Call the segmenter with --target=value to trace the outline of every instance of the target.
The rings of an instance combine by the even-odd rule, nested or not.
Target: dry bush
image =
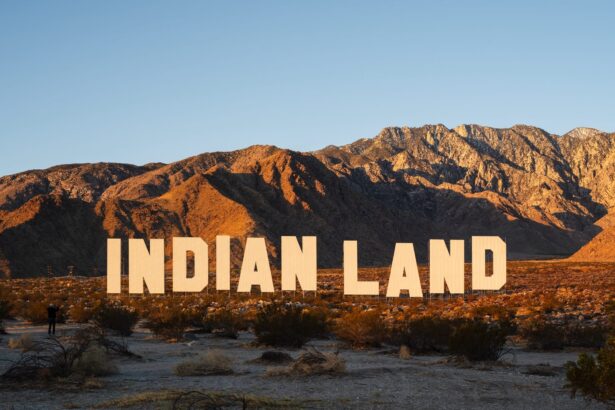
[[[602,347],[606,343],[608,331],[606,327],[599,324],[590,324],[574,323],[566,327],[565,332],[565,342],[567,346],[577,347],[598,348]]]
[[[455,320],[440,318],[432,316],[424,316],[407,320],[398,325],[393,327],[390,333],[389,338],[392,343],[398,345],[404,345],[410,348],[414,352],[418,353],[433,352],[444,352],[448,350],[450,338],[455,328],[455,326],[459,324],[459,320]]]
[[[140,318],[137,312],[119,303],[102,303],[96,310],[93,316],[94,322],[99,326],[105,329],[108,329],[121,336],[131,336],[134,327]]]
[[[104,348],[99,345],[95,344],[88,347],[81,356],[77,358],[73,366],[72,370],[80,375],[89,376],[106,376],[115,374],[118,372],[118,368],[111,362],[108,354]]]
[[[592,399],[612,405],[615,405],[615,338],[611,338],[609,342],[599,351],[596,357],[585,353],[581,354],[576,362],[568,362],[566,365],[566,377],[568,382],[566,387],[570,388],[573,398],[578,391],[587,398]]]
[[[542,350],[558,350],[567,346],[580,347],[599,348],[603,346],[607,338],[608,328],[600,324],[589,324],[576,322],[567,324],[561,323],[552,323],[541,317],[533,317],[526,320],[519,325],[517,333],[526,340],[528,348]]]
[[[486,360],[493,361],[498,360],[504,352],[504,347],[509,330],[506,326],[499,323],[488,323],[477,320],[473,320],[464,322],[457,326],[451,336],[449,346],[450,351],[454,356],[463,357],[471,361],[482,361]]]
[[[164,339],[168,341],[176,341],[183,340],[186,331],[194,322],[194,316],[192,315],[182,307],[171,304],[165,306],[158,310],[150,313],[145,322],[144,326],[153,332],[156,336]]]
[[[275,302],[265,306],[258,312],[254,324],[254,331],[257,338],[257,342],[264,345],[277,346],[300,347],[308,341],[313,338],[322,336],[326,332],[327,326],[326,317],[293,304],[284,304]]]
[[[207,320],[207,325],[213,334],[219,337],[223,337],[235,339],[238,337],[238,332],[247,328],[246,324],[242,317],[229,309],[221,309],[212,314],[208,315]]]
[[[3,322],[10,317],[10,313],[12,309],[12,305],[8,300],[1,298],[0,299],[0,334],[4,334],[6,333]]]
[[[266,375],[271,376],[282,376],[286,375],[297,376],[306,376],[328,374],[343,374],[346,370],[346,365],[345,360],[336,353],[324,353],[319,351],[312,347],[302,354],[292,363],[288,367],[282,368],[272,368],[267,370]]]
[[[33,349],[34,343],[31,334],[27,333],[23,333],[17,338],[13,338],[9,339],[8,344],[9,349],[16,349],[24,351],[28,351]]]
[[[125,346],[107,339],[100,329],[89,327],[80,330],[70,337],[60,338],[52,337],[34,341],[29,349],[22,352],[21,356],[9,366],[7,370],[1,375],[1,379],[16,381],[34,381],[59,377],[67,377],[73,374],[92,374],[103,375],[112,370],[107,356],[102,357],[97,350],[101,350],[107,353],[111,352],[135,357]]]
[[[336,324],[335,331],[336,336],[341,340],[348,343],[353,348],[358,348],[375,347],[379,346],[386,336],[386,328],[383,320],[380,314],[377,310],[363,311],[356,310],[346,314],[339,319]]]
[[[202,354],[195,358],[179,363],[174,370],[178,376],[197,376],[220,375],[233,374],[232,360],[222,352],[217,350],[209,350],[206,354]]]
[[[542,318],[538,317],[532,317],[520,323],[517,329],[517,333],[526,340],[529,349],[549,350],[562,349],[565,343],[563,327],[548,322]]]
[[[288,353],[277,351],[264,351],[259,358],[251,360],[250,363],[271,364],[281,364],[288,363],[293,361],[292,357]]]
[[[91,306],[88,301],[80,301],[80,303],[76,303],[70,306],[68,310],[68,316],[73,322],[78,323],[87,323],[92,320],[96,312],[96,308]]]
[[[40,324],[47,323],[48,319],[48,314],[47,310],[49,303],[45,301],[29,301],[23,305],[21,312],[21,316],[25,319],[31,323],[36,324]],[[60,310],[58,313],[57,321],[61,322],[62,313]]]

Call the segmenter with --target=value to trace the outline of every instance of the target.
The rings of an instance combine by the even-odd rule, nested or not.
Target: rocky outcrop
[[[318,235],[320,266],[340,266],[343,239],[358,239],[362,265],[389,265],[395,242],[415,242],[419,258],[425,259],[428,238],[465,239],[477,234],[499,235],[506,239],[511,258],[563,257],[571,255],[606,228],[597,222],[615,205],[615,136],[590,129],[575,129],[561,138],[529,125],[500,129],[465,124],[452,130],[440,124],[414,128],[386,128],[373,139],[363,139],[341,147],[330,146],[314,153],[301,153],[270,146],[255,146],[232,152],[206,153],[169,164],[153,164],[141,167],[122,164],[88,164],[59,166],[45,170],[35,170],[0,178],[0,276],[32,276],[46,274],[48,265],[55,273],[65,273],[69,265],[82,275],[105,271],[105,238],[110,237],[170,238],[174,236],[201,236],[208,242],[213,257],[215,234],[231,234],[234,262],[238,264],[246,236],[265,236],[273,263],[278,263],[280,235]]]

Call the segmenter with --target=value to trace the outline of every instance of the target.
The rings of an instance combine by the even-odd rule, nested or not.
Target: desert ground
[[[167,408],[191,402],[174,402],[182,397],[216,397],[217,405],[194,408],[337,408],[384,409],[395,408],[534,409],[552,407],[560,409],[600,409],[606,406],[578,395],[573,398],[566,386],[565,363],[576,360],[580,352],[596,352],[596,347],[563,345],[553,349],[532,347],[517,334],[507,339],[503,355],[496,361],[464,361],[447,353],[402,352],[400,346],[383,339],[377,346],[351,346],[332,331],[323,337],[312,338],[301,348],[274,347],[257,344],[253,329],[249,326],[238,331],[236,339],[187,328],[181,338],[162,338],[147,325],[147,318],[177,306],[186,311],[202,305],[210,312],[226,308],[253,318],[253,312],[273,298],[256,293],[246,297],[210,294],[197,297],[172,295],[161,297],[117,297],[116,301],[140,312],[140,319],[129,337],[107,336],[113,340],[125,344],[135,357],[112,355],[108,359],[117,369],[110,375],[77,379],[70,377],[52,380],[16,382],[0,378],[0,409],[131,408]],[[328,315],[337,320],[349,311],[378,311],[384,322],[390,324],[416,314],[443,317],[483,317],[491,321],[496,315],[509,314],[521,329],[527,320],[539,318],[561,330],[561,338],[565,338],[565,330],[577,325],[592,329],[608,322],[607,306],[615,297],[615,264],[543,262],[510,262],[508,283],[504,291],[425,300],[339,297],[340,271],[325,271],[320,274],[321,291],[318,296],[298,293],[285,298],[309,308],[325,306]],[[86,313],[104,294],[104,278],[65,278],[9,280],[0,282],[1,295],[9,295],[14,306],[12,317],[4,321],[5,335],[0,335],[0,374],[23,355],[14,342],[25,337],[34,342],[47,340],[47,326],[41,323],[39,307],[53,301],[64,306],[66,317],[58,326],[57,338],[62,340],[91,325]],[[296,362],[303,353],[312,349],[333,355],[344,363],[343,369],[325,374],[302,374],[284,373],[287,363],[257,361],[265,351],[287,352]],[[218,374],[192,376],[175,374],[179,363],[195,361],[207,352],[227,358],[229,370]],[[364,278],[386,277],[386,270],[373,268],[361,271]],[[425,266],[420,272],[425,278]]]
[[[357,351],[342,348],[339,353],[346,361],[347,373],[333,376],[323,375],[306,377],[266,376],[267,365],[250,363],[268,349],[251,346],[253,336],[243,331],[237,340],[220,339],[209,335],[198,336],[189,342],[165,343],[155,338],[145,329],[138,328],[129,341],[130,350],[140,355],[143,359],[117,359],[118,374],[98,379],[87,387],[69,385],[44,387],[35,389],[3,385],[1,409],[84,408],[170,408],[172,404],[164,400],[166,391],[208,391],[260,397],[272,407],[293,408],[419,408],[423,409],[462,408],[484,409],[495,408],[526,409],[552,407],[560,409],[604,408],[579,397],[572,400],[565,386],[563,363],[576,358],[578,351],[570,350],[558,352],[530,352],[515,348],[498,363],[478,364],[455,364],[442,355],[418,355],[402,361],[395,349],[380,348]],[[233,358],[234,375],[179,377],[172,372],[175,365],[212,348]],[[20,322],[10,322],[6,330],[14,337],[28,332],[36,338],[46,338],[46,326],[33,326]],[[335,341],[316,341],[308,343],[322,351],[336,351],[340,348]],[[15,359],[20,353],[10,349],[4,341],[0,347],[0,359]],[[58,335],[72,331],[75,326],[61,324]],[[296,357],[301,349],[280,349]],[[548,369],[546,376],[536,369]]]

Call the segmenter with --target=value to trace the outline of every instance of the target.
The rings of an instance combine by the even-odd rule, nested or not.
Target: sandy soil
[[[99,379],[103,385],[96,388],[56,388],[27,389],[9,385],[0,386],[0,409],[21,409],[90,408],[110,403],[105,408],[114,408],[110,400],[134,395],[138,393],[173,389],[228,392],[256,395],[273,399],[291,399],[291,407],[320,408],[386,409],[391,408],[450,409],[534,409],[555,408],[559,409],[604,408],[581,398],[571,399],[568,391],[563,388],[565,381],[563,365],[566,361],[575,359],[579,352],[530,352],[514,349],[501,364],[462,366],[447,362],[445,356],[415,356],[403,361],[388,348],[360,351],[343,350],[335,341],[317,341],[309,344],[324,352],[340,349],[340,354],[347,362],[347,374],[338,376],[286,377],[265,376],[266,366],[249,362],[267,349],[249,346],[254,336],[243,332],[237,340],[220,339],[209,335],[198,335],[194,341],[171,344],[154,339],[146,330],[140,328],[128,339],[130,348],[144,359],[115,358],[120,374]],[[180,377],[174,375],[173,366],[208,349],[218,349],[234,359],[235,374],[226,376]],[[15,359],[20,353],[7,347],[8,339],[29,332],[35,338],[46,337],[46,327],[28,325],[22,322],[8,322],[7,331],[11,334],[3,336],[0,342],[0,360]],[[526,375],[529,365],[548,364],[556,368],[555,376]],[[134,408],[158,408],[160,402],[145,402]],[[60,325],[58,334],[70,332],[75,326]],[[301,350],[285,350],[295,358]],[[7,362],[0,361],[0,371],[7,366]]]

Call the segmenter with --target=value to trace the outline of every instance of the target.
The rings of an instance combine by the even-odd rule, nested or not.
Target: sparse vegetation
[[[119,303],[108,302],[106,303],[102,303],[96,310],[92,317],[94,322],[99,326],[105,329],[108,329],[121,336],[129,336],[132,334],[134,326],[138,323],[139,317],[137,312]]]
[[[508,333],[508,328],[499,323],[488,323],[478,320],[473,320],[464,322],[458,325],[453,332],[450,339],[450,352],[454,355],[463,357],[471,361],[483,361],[487,360],[492,361],[498,360],[504,352],[504,347]]]
[[[117,366],[111,362],[109,355],[103,347],[97,344],[91,344],[75,361],[72,368],[73,371],[84,376],[94,376],[99,377],[112,375],[118,372]]]
[[[175,374],[182,376],[199,376],[222,375],[233,374],[232,360],[222,352],[217,350],[211,350],[206,353],[202,354],[195,358],[182,362],[175,367]]]
[[[187,329],[193,324],[193,316],[179,306],[173,305],[171,304],[158,311],[153,311],[147,318],[144,325],[149,329],[157,336],[169,341],[178,341],[183,339]]]
[[[398,345],[404,345],[411,349],[414,353],[439,352],[444,352],[448,350],[450,338],[454,330],[455,326],[460,321],[430,316],[423,316],[421,317],[408,319],[393,328],[389,337],[391,342]]]
[[[208,326],[213,334],[217,336],[235,339],[238,337],[239,331],[247,328],[245,321],[243,320],[241,316],[228,309],[221,309],[210,315],[207,317]]]
[[[33,349],[34,343],[32,337],[29,333],[22,333],[19,337],[15,338],[10,338],[8,342],[8,348],[13,349],[25,351],[29,351]]]
[[[6,332],[4,326],[4,320],[9,318],[12,307],[12,305],[8,300],[1,297],[0,298],[0,334],[5,334]],[[0,293],[0,296],[2,296],[2,293]]]
[[[588,398],[607,403],[615,404],[615,336],[601,349],[595,357],[586,353],[582,353],[576,362],[568,362],[566,365],[566,377],[568,381],[567,387],[571,389],[573,398],[578,392]]]
[[[345,360],[336,353],[321,352],[312,347],[302,354],[293,362],[288,367],[282,368],[272,368],[267,371],[267,376],[279,376],[283,375],[298,376],[304,376],[328,374],[341,374],[345,372],[346,368]]]
[[[327,326],[325,318],[321,315],[315,313],[293,304],[286,304],[275,302],[263,307],[257,314],[254,324],[254,330],[258,343],[273,346],[301,347],[308,341],[313,338],[321,336],[325,333]]]
[[[544,320],[544,318],[538,317],[533,317],[523,322],[518,329],[518,334],[527,341],[527,345],[529,349],[550,350],[562,349],[564,345],[564,333],[562,327]]]
[[[353,348],[358,348],[375,347],[379,346],[384,339],[386,332],[385,324],[379,311],[375,310],[363,311],[359,310],[355,310],[341,317],[336,324],[335,331],[336,336],[341,340],[348,343]]]
[[[71,336],[59,338],[53,337],[35,340],[26,344],[21,341],[20,346],[23,350],[20,357],[9,366],[0,377],[5,380],[34,382],[68,377],[72,375],[87,376],[102,376],[112,374],[116,369],[111,363],[109,354],[117,354],[132,357],[137,357],[123,345],[108,339],[98,328],[88,327],[79,330]]]

